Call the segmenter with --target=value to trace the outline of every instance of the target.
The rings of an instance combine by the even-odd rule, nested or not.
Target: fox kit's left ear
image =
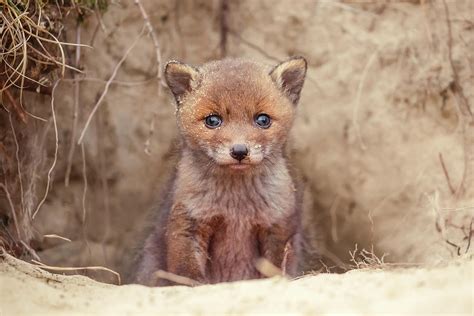
[[[274,67],[270,73],[270,75],[279,88],[280,88],[295,106],[298,102],[303,85],[306,73],[307,68],[307,64],[306,60],[302,57],[294,57],[290,59],[281,63]]]
[[[199,72],[197,69],[189,65],[175,61],[171,61],[166,64],[164,73],[167,84],[174,96],[178,105],[179,106],[182,101],[184,96],[195,88],[197,83]]]

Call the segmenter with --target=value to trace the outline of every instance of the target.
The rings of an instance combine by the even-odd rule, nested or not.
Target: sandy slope
[[[473,261],[468,259],[451,263],[447,266],[429,269],[414,268],[385,271],[381,270],[357,270],[342,275],[330,274],[322,274],[290,282],[279,278],[265,280],[206,286],[195,288],[181,287],[159,288],[152,289],[135,285],[117,286],[98,283],[87,278],[76,276],[60,276],[41,271],[15,259],[8,258],[0,264],[0,315],[44,314],[51,315],[89,314],[93,313],[98,315],[143,314],[167,315],[181,313],[193,315],[278,313],[314,315],[319,314],[346,313],[353,315],[379,314],[388,312],[394,314],[473,314]]]

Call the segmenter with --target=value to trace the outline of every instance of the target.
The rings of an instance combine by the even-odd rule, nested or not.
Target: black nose
[[[242,144],[237,144],[233,146],[230,152],[230,155],[235,159],[239,161],[243,160],[248,154],[248,149],[246,145]]]

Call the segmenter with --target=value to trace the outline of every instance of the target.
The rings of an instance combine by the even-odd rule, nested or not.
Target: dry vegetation
[[[178,59],[197,64],[226,56],[251,58],[270,64],[296,53],[307,57],[310,66],[292,142],[294,158],[306,182],[305,227],[308,234],[305,268],[307,272],[340,272],[362,268],[426,267],[472,256],[474,205],[474,58],[474,6],[470,0],[404,1],[280,1],[160,1],[26,1],[0,0],[0,103],[0,248],[45,270],[71,274],[83,274],[108,283],[120,283],[125,277],[147,224],[148,213],[173,164],[175,130],[173,108],[165,91],[161,74],[163,60]],[[281,273],[263,262],[261,269],[269,276]]]

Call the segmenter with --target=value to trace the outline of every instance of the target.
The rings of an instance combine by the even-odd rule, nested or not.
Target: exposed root
[[[32,219],[34,219],[45,201],[49,192],[50,187],[51,183],[51,176],[57,162],[59,142],[58,131],[57,123],[56,118],[54,106],[54,93],[56,88],[59,83],[59,79],[54,85],[52,90],[51,99],[51,110],[54,129],[55,135],[55,149],[53,162],[49,170],[48,169],[47,180],[47,184],[44,195],[42,199],[38,204],[34,212],[33,211]]]
[[[76,267],[60,267],[47,265],[37,260],[31,260],[36,266],[40,268],[45,270],[60,271],[72,271],[93,270],[106,271],[115,275],[116,276],[118,285],[121,285],[121,277],[119,273],[115,271],[105,267],[99,266]]]
[[[78,142],[78,144],[82,144],[85,134],[94,116],[98,109],[108,92],[109,88],[117,74],[121,66],[128,56],[129,54],[136,45],[144,33],[146,27],[143,27],[141,31],[131,46],[127,49],[125,53],[119,61],[114,68],[112,73],[107,82],[103,91],[88,117],[80,135]]]
[[[384,253],[380,258],[375,254],[373,246],[370,251],[366,250],[367,249],[358,250],[358,246],[359,245],[355,244],[355,248],[353,251],[349,251],[350,256],[350,260],[353,264],[353,268],[359,269],[372,268],[382,268],[386,266],[384,259],[388,255]]]

